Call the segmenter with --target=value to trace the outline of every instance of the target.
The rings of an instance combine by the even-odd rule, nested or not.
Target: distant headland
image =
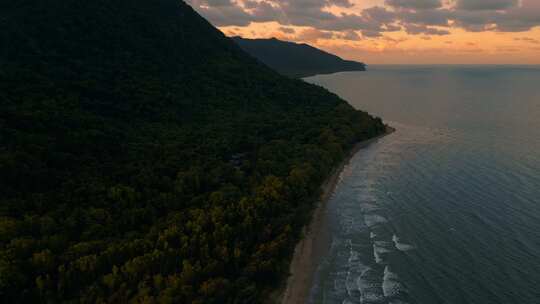
[[[346,71],[366,71],[366,64],[360,62],[345,60],[337,56],[316,48],[307,44],[300,44],[279,40],[275,38],[267,39],[246,39],[239,37],[233,37],[233,40],[245,51],[265,64],[284,75],[295,78],[301,78],[321,74],[328,74]]]

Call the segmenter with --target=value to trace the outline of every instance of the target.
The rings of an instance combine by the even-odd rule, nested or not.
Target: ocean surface
[[[323,86],[347,100],[354,106],[381,117],[398,131],[359,152],[345,169],[333,197],[328,204],[327,215],[332,240],[327,254],[320,264],[308,303],[374,303],[529,304],[540,303],[540,67],[526,66],[371,66],[368,72],[356,72],[310,77],[307,81]]]

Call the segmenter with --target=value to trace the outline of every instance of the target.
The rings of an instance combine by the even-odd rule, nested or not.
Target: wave
[[[374,202],[376,201],[366,201],[360,204],[360,208],[362,213],[372,213],[377,212],[382,210],[383,209]]]
[[[378,241],[373,243],[373,253],[375,260],[376,264],[385,264],[384,256],[392,251],[392,250],[388,248],[386,244],[387,242],[382,241]]]
[[[383,224],[387,223],[388,221],[386,218],[380,215],[376,214],[364,214],[364,220],[366,225],[371,228],[372,227]]]
[[[384,296],[388,298],[393,298],[401,295],[407,292],[405,288],[399,280],[399,278],[397,274],[391,271],[390,266],[386,266],[384,270],[383,281],[382,288]]]
[[[394,245],[398,250],[403,251],[408,251],[413,250],[416,248],[412,245],[408,244],[401,242],[400,243],[400,238],[394,234],[392,238],[393,243],[394,241]]]
[[[364,304],[367,303],[379,303],[384,300],[384,296],[382,292],[379,273],[375,269],[368,268],[357,278],[356,282],[361,295],[360,299],[360,303]]]

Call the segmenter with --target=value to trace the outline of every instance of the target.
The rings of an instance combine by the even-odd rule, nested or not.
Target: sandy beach
[[[286,304],[302,304],[306,303],[312,284],[314,274],[320,260],[326,253],[330,245],[330,237],[327,227],[326,206],[332,195],[338,183],[342,171],[352,158],[358,151],[381,138],[394,132],[395,128],[387,127],[387,131],[383,134],[377,137],[356,144],[347,157],[334,171],[328,179],[322,184],[322,194],[318,205],[313,214],[310,224],[304,228],[303,237],[296,246],[290,267],[290,274],[285,288],[277,303]]]

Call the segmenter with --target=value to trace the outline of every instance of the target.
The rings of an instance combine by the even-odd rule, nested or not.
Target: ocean
[[[331,238],[328,251],[320,262],[310,294],[309,303],[375,303],[528,304],[540,303],[540,66],[370,66],[367,72],[351,72],[311,77],[307,81],[322,86],[344,98],[355,107],[381,117],[397,131],[356,154],[342,173],[334,195],[328,203],[326,212]]]

